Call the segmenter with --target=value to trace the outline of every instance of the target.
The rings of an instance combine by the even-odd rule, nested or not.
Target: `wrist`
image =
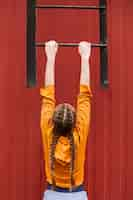
[[[81,58],[81,60],[86,61],[90,60],[89,59],[89,56],[82,55]]]
[[[51,62],[55,61],[55,56],[47,56],[47,61],[51,61]]]

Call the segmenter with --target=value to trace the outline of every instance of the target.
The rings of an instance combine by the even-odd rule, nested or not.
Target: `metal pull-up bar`
[[[95,10],[104,9],[107,7],[100,5],[102,6],[83,6],[79,5],[81,6],[77,5],[36,5],[35,8],[40,9],[56,9],[54,8],[63,9],[80,9]]]
[[[61,47],[78,47],[79,45],[79,43],[66,43],[60,42],[57,44]],[[101,47],[99,48],[103,47],[107,47],[107,44],[101,44],[91,43],[91,47]],[[45,42],[37,42],[36,45],[36,47],[44,47],[45,46]]]
[[[100,42],[98,43],[92,43],[91,46],[94,47],[99,47],[100,49],[100,77],[101,85],[105,87],[107,87],[109,83],[108,82],[108,64],[107,43],[107,33],[106,12],[106,0],[99,0],[99,6],[91,6],[71,5],[38,5],[36,4],[36,0],[27,0],[27,87],[31,87],[35,86],[36,82],[36,47],[43,47],[45,46],[45,42],[37,42],[35,41],[36,27],[36,9],[45,9],[43,10],[50,9],[75,9],[90,10],[94,10],[99,11],[100,32]],[[66,47],[77,47],[79,43],[70,43],[58,42],[59,46]]]

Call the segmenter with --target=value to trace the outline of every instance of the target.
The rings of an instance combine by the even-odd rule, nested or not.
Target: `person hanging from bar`
[[[80,42],[78,49],[81,59],[80,89],[77,99],[77,105],[75,109],[71,104],[65,103],[56,105],[55,94],[55,60],[58,49],[58,45],[56,41],[47,41],[45,47],[46,55],[47,57],[45,79],[44,87],[40,88],[40,94],[42,98],[41,113],[41,120],[40,124],[41,128],[44,151],[45,167],[46,176],[47,180],[47,188],[44,194],[44,200],[63,200],[63,198],[66,200],[76,199],[79,200],[87,200],[87,193],[84,189],[83,183],[84,179],[84,174],[85,152],[88,134],[89,134],[91,106],[91,101],[92,95],[90,87],[90,70],[89,61],[91,50],[91,44],[87,42]]]

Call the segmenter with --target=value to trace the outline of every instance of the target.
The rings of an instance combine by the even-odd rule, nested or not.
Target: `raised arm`
[[[55,87],[54,89],[55,81],[55,59],[58,48],[58,46],[56,42],[54,41],[50,41],[46,43],[45,49],[47,60],[46,65],[46,69],[44,81],[44,87],[40,89],[40,94],[42,97],[41,115],[41,128],[43,133],[46,132],[45,130],[47,127],[49,123],[52,118],[53,112],[54,112],[55,104]]]
[[[55,83],[55,74],[54,76],[55,68],[55,59],[58,48],[58,43],[57,45],[56,41],[48,41],[47,43],[46,41],[45,50],[47,59],[46,66],[45,80],[44,82],[45,86],[52,85],[56,84]]]
[[[90,86],[90,70],[89,61],[91,49],[91,44],[87,42],[83,42],[85,41],[79,43],[79,53],[81,57],[81,70],[80,81],[80,85],[86,85]]]
[[[80,136],[83,140],[85,143],[89,130],[90,120],[91,102],[91,98],[92,96],[90,86],[90,68],[89,61],[91,49],[91,44],[87,42],[80,42],[79,45],[79,53],[81,57],[81,66],[80,83],[80,90],[77,101],[77,116],[76,127],[78,128]]]

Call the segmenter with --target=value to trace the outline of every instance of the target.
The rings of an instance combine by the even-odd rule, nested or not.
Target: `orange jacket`
[[[81,85],[80,88],[80,92],[77,99],[76,121],[76,125],[73,132],[75,145],[75,150],[74,175],[75,185],[79,185],[83,183],[84,175],[84,169],[85,153],[87,138],[89,132],[90,116],[90,111],[91,99],[92,95],[90,87],[86,85]],[[52,121],[52,117],[55,107],[55,94],[54,87],[55,86],[51,85],[45,88],[41,88],[40,90],[40,94],[42,97],[41,116],[41,120],[40,124],[41,128],[43,144],[44,149],[45,169],[47,180],[50,183],[52,183],[51,175],[50,170],[50,164],[49,166],[50,160],[50,147],[52,136],[51,138],[51,133],[53,126]],[[70,146],[69,141],[67,137],[61,136],[58,140],[55,151],[55,172],[54,170],[56,185],[61,187],[68,188],[70,187],[70,175],[69,164],[71,159],[70,154]]]

